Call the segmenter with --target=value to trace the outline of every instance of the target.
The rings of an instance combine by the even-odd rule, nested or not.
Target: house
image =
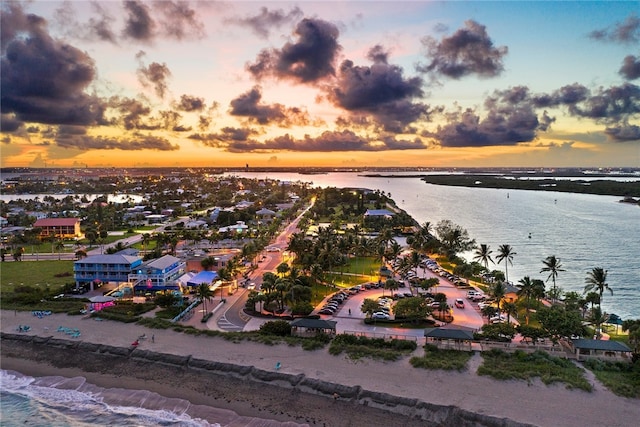
[[[391,219],[395,214],[392,212],[386,209],[367,209],[367,210],[364,214],[364,219],[378,218]]]
[[[269,209],[263,208],[257,211],[256,212],[256,216],[257,216],[259,220],[267,222],[271,222],[276,214],[277,213]]]
[[[144,262],[128,275],[128,281],[134,283],[134,290],[160,291],[171,289],[179,289],[177,282],[178,278],[184,274],[187,263],[171,255],[165,255],[160,258]]]
[[[234,232],[238,234],[240,234],[244,233],[248,231],[248,227],[245,223],[244,221],[237,221],[236,225],[232,225],[224,227],[220,227],[218,231],[221,233]]]
[[[73,266],[75,283],[77,288],[84,287],[88,287],[93,290],[94,285],[111,282],[118,283],[129,282],[129,275],[133,273],[143,262],[142,258],[138,256],[134,256],[118,254],[103,254],[99,255],[90,256],[74,262]]]
[[[509,283],[505,282],[504,284],[504,288],[505,292],[504,295],[504,299],[505,301],[513,303],[513,302],[517,301],[518,297],[519,288]]]
[[[83,237],[80,228],[80,218],[46,218],[44,219],[40,219],[35,222],[33,226],[35,228],[40,228],[41,230],[39,237],[42,240],[51,237],[62,239],[73,239]]]
[[[7,218],[1,217],[0,218],[0,228],[8,226],[8,222]]]

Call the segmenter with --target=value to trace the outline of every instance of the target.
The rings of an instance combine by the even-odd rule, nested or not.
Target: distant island
[[[574,176],[573,180],[536,176],[534,180],[531,176],[515,174],[505,175],[454,174],[432,175],[386,175],[377,174],[368,176],[373,176],[389,178],[419,178],[428,184],[455,186],[502,189],[548,191],[617,196],[624,197],[620,202],[638,204],[640,207],[640,200],[635,200],[640,197],[640,180],[632,181],[617,181],[605,179],[584,180]]]

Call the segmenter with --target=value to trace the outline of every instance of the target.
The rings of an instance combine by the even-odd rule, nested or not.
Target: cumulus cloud
[[[623,64],[618,73],[623,76],[625,79],[630,80],[638,79],[640,76],[640,58],[633,55],[629,55],[624,58]]]
[[[382,125],[385,130],[396,132],[402,132],[406,126],[420,118],[428,117],[430,107],[412,100],[423,96],[422,86],[424,81],[419,77],[404,78],[401,66],[388,64],[388,53],[378,44],[369,50],[367,57],[374,63],[370,66],[357,66],[350,60],[343,61],[340,67],[335,86],[328,89],[328,97],[337,106],[355,114],[367,114],[373,116],[376,122]]]
[[[448,77],[456,79],[473,74],[483,77],[493,77],[498,75],[504,70],[503,57],[507,54],[508,50],[507,46],[495,47],[487,32],[486,27],[472,20],[465,21],[465,27],[458,30],[452,35],[438,40],[432,37],[426,37],[422,39],[422,44],[427,49],[426,56],[431,62],[427,65],[418,65],[418,70],[424,72],[438,73]]]
[[[301,125],[305,125],[309,123],[308,115],[306,111],[298,108],[288,108],[278,103],[270,105],[260,104],[262,96],[261,89],[258,85],[230,102],[231,107],[230,112],[231,115],[245,117],[262,125],[272,123],[276,123],[282,126],[289,126],[294,124]]]
[[[440,142],[441,146],[454,147],[506,145],[514,145],[524,142],[529,142],[535,139],[537,131],[547,129],[554,119],[545,114],[540,119],[535,112],[533,103],[526,87],[519,86],[503,91],[497,91],[485,100],[486,117],[482,118],[477,112],[471,109],[460,110],[447,114],[448,124],[438,127],[437,131],[429,134]]]
[[[640,126],[625,123],[617,126],[608,127],[605,129],[605,133],[610,140],[618,142],[629,141],[640,141]]]
[[[197,18],[197,11],[190,6],[188,2],[182,1],[161,1],[153,3],[154,9],[158,11],[161,16],[158,20],[158,25],[162,34],[169,38],[180,40],[187,39],[199,39],[205,36],[204,24]]]
[[[183,95],[180,97],[180,101],[175,104],[175,108],[179,109],[179,110],[187,112],[202,111],[205,107],[205,102],[203,98],[187,95]]]
[[[171,76],[171,72],[166,64],[162,63],[153,62],[146,67],[141,61],[137,71],[138,81],[145,87],[152,87],[155,93],[159,98],[163,99],[168,89],[167,79]],[[145,53],[141,51],[136,55],[136,59],[141,60]]]
[[[242,18],[232,18],[227,21],[233,23],[249,28],[258,36],[263,39],[269,38],[271,28],[279,28],[284,25],[300,20],[303,16],[302,10],[297,6],[293,7],[288,13],[281,9],[274,10],[270,10],[266,7],[261,7],[259,13],[255,15]]]
[[[198,141],[208,146],[215,147],[225,147],[236,142],[247,142],[253,137],[257,135],[257,131],[255,129],[249,128],[224,127],[217,133],[212,133],[204,134],[200,133],[189,135],[187,138]]]
[[[626,44],[632,44],[640,42],[640,18],[634,14],[630,14],[625,21],[617,23],[614,25],[603,29],[595,30],[588,35],[595,40]]]
[[[55,143],[62,148],[70,148],[84,151],[95,150],[111,150],[116,149],[128,151],[148,150],[167,151],[174,151],[179,149],[178,145],[173,145],[165,138],[149,135],[137,135],[119,138],[99,136],[92,136],[84,134],[64,133],[58,133],[55,139]]]
[[[375,151],[421,149],[426,147],[419,138],[412,141],[397,139],[391,136],[373,141],[360,136],[349,130],[335,131],[326,131],[316,137],[307,135],[299,139],[287,134],[263,141],[255,140],[256,131],[246,128],[224,128],[220,133],[212,134],[194,134],[188,138],[199,141],[205,145],[224,149],[232,153],[284,151],[309,152],[335,152],[358,151]]]
[[[75,11],[71,2],[65,1],[55,12],[54,17],[54,21],[61,32],[68,36],[90,41],[103,41],[117,44],[117,36],[113,28],[116,19],[101,5],[96,2],[91,2],[91,9],[95,16],[90,17],[87,22],[82,22],[77,19]]]
[[[52,38],[47,31],[47,22],[37,15],[25,15],[21,8],[12,3],[2,9],[2,56],[0,64],[0,103],[3,114],[14,114],[15,119],[21,121],[54,124],[99,124],[103,122],[104,107],[100,99],[84,92],[97,76],[93,59],[86,53],[68,44]]]
[[[302,83],[312,83],[322,78],[335,74],[334,62],[341,47],[338,42],[339,29],[333,24],[325,20],[309,18],[299,22],[294,32],[298,41],[286,43],[281,49],[262,50],[253,64],[247,64],[247,70],[257,79],[268,77],[283,78],[289,78]]]
[[[137,1],[125,1],[123,5],[126,13],[125,22],[125,27],[123,31],[123,37],[145,42],[149,42],[153,40],[156,24],[151,15],[149,7],[145,3]]]

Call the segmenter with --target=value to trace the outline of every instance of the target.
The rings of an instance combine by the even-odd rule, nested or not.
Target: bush
[[[260,334],[266,335],[285,336],[291,336],[291,327],[290,323],[284,320],[277,320],[275,321],[269,321],[264,323],[260,328]]]

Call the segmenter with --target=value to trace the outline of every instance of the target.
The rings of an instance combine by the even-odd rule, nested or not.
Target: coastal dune
[[[1,367],[33,376],[84,376],[90,382],[100,386],[154,391],[165,397],[186,399],[196,405],[206,405],[229,409],[243,415],[314,425],[337,426],[480,426],[575,426],[606,425],[610,427],[635,425],[640,417],[640,406],[637,400],[618,397],[596,383],[593,392],[570,390],[560,384],[548,386],[539,381],[498,381],[475,374],[482,357],[476,353],[465,372],[432,371],[413,368],[407,358],[397,361],[352,360],[344,356],[331,356],[326,349],[311,352],[285,345],[268,346],[250,342],[232,342],[220,337],[195,336],[170,330],[152,330],[138,325],[88,319],[74,316],[54,315],[36,319],[28,313],[1,311]],[[80,338],[70,338],[56,331],[59,325],[81,329]],[[17,326],[28,323],[33,327],[26,333],[16,333]],[[143,333],[148,337],[137,347],[131,346],[132,341]],[[274,369],[277,362],[281,363],[280,370]],[[421,348],[413,354],[422,355]]]

